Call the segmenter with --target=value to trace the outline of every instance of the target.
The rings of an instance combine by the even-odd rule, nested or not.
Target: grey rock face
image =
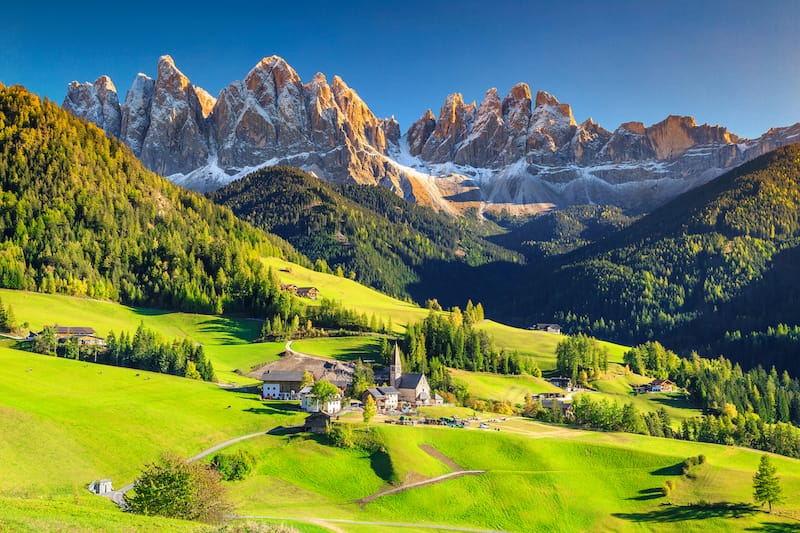
[[[91,121],[112,135],[119,137],[121,128],[121,112],[116,88],[108,76],[101,76],[93,84],[87,83],[81,84],[76,81],[71,82],[68,86],[67,93],[62,107],[77,116]]]

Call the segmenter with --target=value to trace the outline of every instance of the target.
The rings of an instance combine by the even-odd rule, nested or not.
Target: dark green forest
[[[792,145],[767,154],[685,194],[627,227],[567,253],[533,260],[526,266],[492,265],[463,273],[459,278],[472,287],[471,297],[481,299],[488,315],[523,326],[538,322],[559,322],[570,333],[580,332],[632,345],[654,339],[686,355],[693,349],[706,356],[723,354],[749,368],[760,364],[800,372],[797,326],[800,320],[800,145]],[[449,306],[451,296],[443,293],[438,299]]]
[[[266,256],[282,256],[308,265],[308,261],[282,239],[253,228],[235,217],[228,208],[217,206],[202,196],[182,189],[146,169],[123,144],[106,136],[99,128],[77,119],[50,101],[43,101],[21,87],[0,87],[0,283],[3,287],[82,296],[169,309],[212,313],[238,312],[260,317],[270,311],[278,292],[259,258]]]
[[[341,273],[393,296],[404,297],[412,296],[410,289],[421,282],[432,291],[436,281],[421,279],[420,270],[430,262],[476,266],[499,260],[515,263],[522,262],[522,256],[491,243],[479,236],[474,228],[476,223],[438,213],[429,208],[409,203],[385,188],[350,184],[337,186],[326,183],[294,167],[270,167],[255,172],[209,195],[213,201],[231,208],[238,217],[284,238],[321,268]],[[421,301],[423,296],[434,297],[435,293],[415,291],[413,296]]]

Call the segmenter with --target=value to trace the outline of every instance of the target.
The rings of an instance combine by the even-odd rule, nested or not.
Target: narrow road
[[[282,520],[302,522],[318,524],[331,523],[336,523],[358,525],[364,525],[400,528],[412,528],[438,530],[466,532],[473,533],[508,533],[501,530],[491,530],[459,527],[447,525],[438,525],[418,523],[400,523],[376,521],[361,521],[341,519],[313,518],[306,517],[302,518],[281,516],[271,516],[249,515],[241,516],[237,515],[230,518],[257,520],[261,519],[266,520]]]
[[[239,442],[259,436],[267,434],[267,430],[230,439],[205,450],[194,456],[187,459],[186,462],[193,462],[203,458],[219,450],[227,447]],[[133,489],[135,483],[131,483],[119,489],[103,495],[102,496],[110,499],[122,509],[126,509],[127,505],[124,500],[124,494]]]

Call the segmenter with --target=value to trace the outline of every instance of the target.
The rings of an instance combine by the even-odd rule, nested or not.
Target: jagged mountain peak
[[[268,56],[259,61],[241,81],[232,82],[215,98],[192,84],[168,55],[159,59],[156,80],[140,74],[134,81],[121,107],[110,79],[100,77],[94,84],[70,83],[63,107],[121,137],[150,169],[172,177],[178,183],[200,190],[214,189],[266,164],[294,164],[326,180],[383,184],[413,200],[429,202],[449,211],[456,202],[481,208],[494,205],[513,213],[534,212],[543,206],[579,203],[610,203],[638,211],[648,210],[738,164],[798,138],[800,125],[776,129],[753,141],[739,138],[720,126],[698,125],[692,117],[672,115],[649,127],[640,122],[626,122],[611,132],[589,119],[577,125],[570,106],[544,90],[533,93],[528,83],[516,83],[502,99],[495,88],[488,89],[480,104],[466,102],[459,91],[447,96],[437,115],[429,108],[407,131],[402,141],[398,121],[377,118],[360,96],[338,75],[329,80],[319,72],[305,85],[295,70],[280,56]]]

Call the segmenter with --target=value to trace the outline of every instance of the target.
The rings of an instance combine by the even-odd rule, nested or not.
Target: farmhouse
[[[351,363],[327,360],[303,355],[290,350],[279,360],[262,366],[250,372],[247,376],[263,381],[263,397],[272,399],[291,400],[301,399],[299,395],[302,385],[304,372],[309,372],[313,377],[315,381],[324,380],[331,382],[341,390],[345,390],[352,382],[352,378],[355,366]]]
[[[362,401],[365,402],[370,395],[375,402],[376,408],[380,411],[397,410],[399,403],[399,392],[393,385],[388,387],[383,387],[371,388],[364,392],[362,396]]]
[[[561,334],[561,326],[557,324],[539,323],[527,328],[530,330],[543,331],[556,334]]]
[[[555,386],[565,390],[569,391],[573,388],[573,384],[570,377],[566,377],[560,376],[546,379],[547,382]]]
[[[311,392],[312,388],[311,386],[306,386],[299,390],[298,396],[301,398],[301,409],[307,412],[314,413],[322,411],[332,415],[342,410],[342,395],[338,394],[336,397],[329,400],[322,405],[317,397]]]
[[[307,298],[314,300],[318,299],[319,291],[316,287],[296,287],[295,293],[298,297]]]
[[[326,433],[328,424],[330,423],[331,417],[330,415],[324,412],[318,412],[310,415],[305,419],[304,430],[313,433],[318,433],[322,434]]]
[[[52,328],[58,343],[63,344],[70,340],[75,339],[80,346],[104,346],[105,342],[103,338],[95,335],[95,330],[90,327],[58,326],[46,326],[45,329]],[[36,335],[41,335],[45,332],[43,330]]]
[[[281,284],[280,286],[280,290],[289,292],[292,294],[296,294],[297,288],[297,286],[293,284]]]
[[[641,385],[633,385],[632,388],[636,393],[650,393],[673,392],[674,388],[674,383],[667,379],[655,379],[648,383]]]
[[[425,375],[416,373],[410,374],[403,374],[402,369],[402,363],[398,346],[396,343],[394,354],[394,362],[390,367],[390,386],[396,389],[399,395],[399,400],[415,406],[426,405],[433,405],[435,401],[431,393],[431,390]]]
[[[267,370],[260,378],[264,381],[262,393],[263,398],[287,400],[296,399],[302,385],[304,372],[300,371]]]

